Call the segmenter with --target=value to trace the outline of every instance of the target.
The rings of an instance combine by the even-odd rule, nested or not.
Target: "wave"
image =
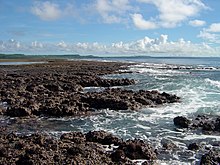
[[[207,79],[206,77],[205,82],[209,83],[213,86],[220,88],[220,81],[212,80],[208,78]]]

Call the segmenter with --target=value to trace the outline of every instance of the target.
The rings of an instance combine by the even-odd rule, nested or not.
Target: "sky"
[[[168,56],[220,56],[220,0],[0,0],[0,53],[48,54],[70,54],[93,55],[105,56],[118,55],[135,55]]]

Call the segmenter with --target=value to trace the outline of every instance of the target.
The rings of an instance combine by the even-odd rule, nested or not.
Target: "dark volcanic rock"
[[[114,137],[113,139],[118,138],[106,132],[102,131],[95,131],[85,134],[77,132],[68,133],[61,135],[60,139],[53,138],[46,135],[40,134],[33,134],[29,136],[17,135],[13,133],[9,134],[0,134],[1,145],[0,146],[0,164],[63,164],[129,164],[133,164],[130,159],[145,159],[152,160],[157,158],[151,146],[140,140],[135,140],[123,142],[119,142],[119,147],[111,153],[106,152],[101,144],[106,137]],[[90,136],[86,138],[86,136]]]
[[[114,162],[122,162],[122,163],[126,162],[126,156],[123,150],[119,149],[116,150],[116,151],[111,154],[111,157]]]
[[[215,122],[215,131],[219,131],[220,133],[220,117],[218,117]]]
[[[16,107],[12,106],[14,107],[9,107],[7,108],[6,115],[10,116],[11,117],[19,117],[30,116],[31,115],[31,111],[26,107],[18,107],[14,106]]]
[[[97,142],[104,145],[109,145],[111,144],[118,145],[122,143],[122,140],[116,137],[111,134],[104,131],[91,131],[87,133],[86,136],[86,140],[90,142]]]
[[[174,125],[175,125],[181,128],[188,128],[191,122],[190,123],[190,119],[189,121],[186,117],[178,116],[179,117],[175,117],[173,121],[174,121]]]
[[[118,158],[123,157],[123,155],[131,159],[142,159],[153,160],[157,158],[156,154],[153,149],[149,144],[147,144],[141,140],[136,139],[134,140],[129,140],[123,143],[118,147],[116,151],[118,152],[118,156],[114,154],[111,156]],[[123,153],[124,151],[124,155]]]
[[[199,150],[200,147],[199,146],[197,143],[191,143],[190,145],[189,143],[188,149],[191,150]]]
[[[174,95],[169,95],[172,99],[170,100],[157,91],[147,91],[141,90],[139,91],[125,90],[119,88],[115,88],[111,89],[107,89],[100,93],[95,92],[93,93],[88,93],[88,95],[81,100],[89,104],[91,108],[101,109],[105,109],[107,108],[115,110],[126,110],[130,109],[133,110],[137,110],[143,107],[148,106],[156,106],[164,103],[168,103],[172,102],[175,97],[175,102],[178,102],[180,98]]]
[[[207,134],[213,133],[217,133],[217,135],[220,131],[220,127],[219,129],[220,124],[220,120],[219,116],[202,115],[198,115],[195,119],[190,120],[185,117],[179,116],[174,118],[174,123],[175,125],[180,127],[183,128],[196,129],[200,130],[204,133],[209,133]]]
[[[219,165],[220,163],[220,153],[219,152],[215,152],[211,151],[210,152],[202,156],[200,161],[200,165]]]
[[[78,143],[82,143],[86,141],[85,135],[83,133],[79,132],[74,132],[70,133],[66,133],[61,135],[60,139],[63,141],[71,142]]]
[[[146,106],[155,106],[166,103],[178,102],[180,98],[175,95],[165,93],[160,93],[157,91],[134,91],[118,89],[107,89],[101,92],[82,93],[84,87],[106,87],[131,85],[136,82],[132,79],[107,79],[100,77],[101,75],[117,73],[122,67],[126,67],[127,64],[118,63],[110,62],[112,63],[81,61],[60,61],[56,62],[50,62],[45,64],[18,66],[4,66],[4,71],[0,70],[0,102],[7,102],[7,109],[5,110],[0,108],[0,114],[8,115],[12,117],[37,116],[43,115],[60,117],[65,116],[71,116],[88,114],[95,109],[105,109],[107,108],[115,110],[128,110],[126,109],[137,110]]]

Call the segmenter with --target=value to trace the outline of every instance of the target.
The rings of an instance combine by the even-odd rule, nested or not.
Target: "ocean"
[[[202,154],[206,151],[202,151],[196,152],[187,150],[187,146],[191,143],[195,142],[213,147],[211,144],[218,143],[220,142],[220,136],[210,135],[205,135],[200,132],[192,131],[177,130],[173,123],[173,118],[177,116],[195,117],[200,114],[220,115],[220,58],[210,58],[206,57],[202,58],[190,57],[145,57],[115,58],[101,58],[96,60],[128,62],[132,63],[126,71],[133,71],[127,73],[102,76],[105,78],[126,78],[135,79],[137,83],[134,85],[120,87],[125,89],[140,90],[140,89],[149,90],[157,90],[161,92],[167,92],[181,97],[181,102],[177,103],[169,104],[158,107],[148,108],[144,108],[138,111],[116,111],[105,109],[94,115],[90,116],[70,118],[46,118],[40,119],[42,131],[44,131],[54,135],[58,135],[65,132],[74,131],[78,131],[87,132],[91,130],[104,130],[112,133],[124,139],[140,138],[150,142],[155,148],[161,148],[162,144],[168,142],[174,143],[179,148],[172,151],[164,151],[159,154],[157,164],[198,164]],[[27,127],[29,132],[35,131],[35,127],[22,125],[19,127]],[[85,92],[97,90],[103,90],[100,88],[94,88],[90,87],[85,89]]]

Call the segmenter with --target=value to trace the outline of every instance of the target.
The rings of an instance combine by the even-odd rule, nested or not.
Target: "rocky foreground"
[[[157,157],[155,152],[151,146],[143,141],[138,139],[125,141],[121,139],[103,131],[93,131],[86,134],[82,134],[81,132],[75,132],[63,134],[60,138],[56,139],[46,135],[40,134],[33,134],[29,136],[21,136],[12,133],[6,135],[1,133],[0,137],[1,142],[0,147],[0,164],[12,164],[23,165],[46,164],[89,164],[93,165],[100,164],[132,164],[131,160],[138,159],[146,159],[145,165],[149,163]]]

